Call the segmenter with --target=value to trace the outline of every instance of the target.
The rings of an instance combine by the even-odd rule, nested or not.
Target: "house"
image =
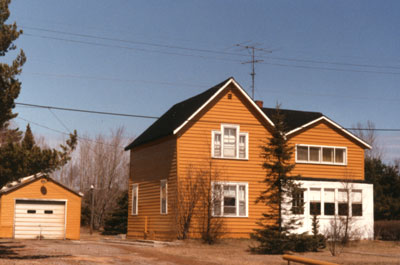
[[[83,195],[68,188],[46,175],[41,173],[35,175],[29,176],[7,184],[0,189],[0,238],[29,239],[80,239],[80,233],[81,198]]]
[[[215,199],[212,214],[224,222],[224,237],[239,238],[246,238],[258,227],[257,223],[268,208],[262,203],[255,204],[256,198],[267,188],[260,182],[266,177],[266,172],[262,167],[264,160],[261,155],[261,147],[271,135],[270,131],[274,125],[270,118],[275,109],[263,107],[261,101],[253,101],[244,90],[232,77],[198,95],[176,104],[172,107],[130,144],[126,148],[130,153],[128,238],[142,238],[148,236],[153,238],[166,240],[176,238],[176,223],[177,195],[179,184],[184,182],[191,168],[204,169],[211,166],[210,171],[218,172],[218,179],[211,180],[211,189],[224,191]],[[292,158],[296,166],[292,175],[300,174],[303,192],[298,200],[304,202],[304,211],[293,212],[304,222],[297,232],[311,231],[311,215],[319,216],[321,230],[336,216],[349,213],[364,238],[373,238],[373,192],[372,185],[364,182],[364,150],[371,146],[321,113],[289,110],[282,110],[287,126],[286,134],[289,144],[295,147],[295,154]],[[193,220],[192,237],[198,237],[199,220]],[[348,190],[351,192],[350,200],[346,200]]]

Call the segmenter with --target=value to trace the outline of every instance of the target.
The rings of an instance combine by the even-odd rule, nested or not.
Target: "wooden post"
[[[90,227],[90,235],[92,235],[93,231],[94,214],[94,187],[92,184],[90,188],[91,192],[91,210]]]

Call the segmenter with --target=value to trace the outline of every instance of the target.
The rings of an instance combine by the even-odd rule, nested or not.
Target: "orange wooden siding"
[[[178,180],[182,182],[189,167],[193,167],[198,168],[202,167],[207,169],[211,160],[213,170],[219,171],[218,181],[248,182],[248,204],[249,208],[248,217],[222,217],[223,223],[224,236],[229,237],[249,237],[249,235],[257,225],[262,213],[266,211],[266,206],[261,203],[255,205],[255,200],[266,187],[260,183],[265,178],[265,172],[262,168],[263,160],[261,156],[261,147],[271,135],[267,129],[265,122],[255,110],[234,87],[232,92],[225,92],[208,108],[202,114],[198,122],[193,123],[185,129],[178,139]],[[221,123],[240,125],[240,132],[247,132],[249,139],[249,160],[225,159],[211,158],[211,144],[212,130],[221,130]],[[232,94],[232,98],[228,99],[227,93]]]
[[[182,128],[176,136],[169,136],[138,147],[131,150],[131,158],[129,199],[128,238],[144,238],[145,222],[147,216],[147,236],[159,239],[171,239],[176,238],[176,229],[174,211],[174,202],[177,190],[176,183],[184,183],[189,168],[193,171],[203,169],[218,172],[218,181],[243,182],[248,183],[248,217],[220,217],[223,221],[224,237],[248,238],[255,228],[263,213],[268,212],[268,207],[261,203],[255,204],[257,197],[267,188],[262,182],[266,175],[266,171],[262,167],[263,161],[261,148],[271,136],[268,123],[264,119],[235,87],[233,84],[217,97],[191,121]],[[312,164],[297,164],[293,174],[300,174],[305,177],[320,178],[341,178],[351,176],[352,179],[364,179],[364,150],[346,135],[323,122],[289,137],[289,145],[304,144],[343,147],[347,147],[347,166]],[[240,132],[248,132],[248,152],[249,156],[247,160],[211,158],[212,130],[221,130],[221,124],[231,124],[240,126]],[[168,215],[160,215],[160,180],[168,178]],[[138,197],[138,216],[131,215],[132,206],[132,184],[138,184],[139,188]],[[191,236],[199,237],[199,227],[200,221],[198,211],[192,221]]]
[[[45,184],[41,183],[41,177],[35,181],[22,187],[1,196],[0,206],[1,210],[0,219],[0,237],[13,238],[14,214],[15,199],[32,199],[55,200],[66,199],[66,239],[80,239],[80,228],[81,206],[81,197],[67,190],[61,186],[49,180]],[[47,194],[43,195],[40,191],[41,186],[45,186],[47,190]]]
[[[364,149],[362,148],[346,135],[333,127],[326,122],[320,122],[288,139],[289,143],[294,146],[297,144],[314,145],[326,146],[345,147],[347,148],[347,165],[334,165],[312,164],[297,163],[295,168],[291,173],[295,175],[299,174],[303,177],[322,178],[345,179],[355,179],[364,180]],[[295,155],[293,155],[292,160],[294,163],[295,159]]]
[[[174,239],[174,235],[170,233],[173,228],[173,196],[176,192],[176,139],[172,137],[147,145],[132,149],[131,154],[129,189],[129,202],[128,225],[128,238],[141,238],[145,237],[150,238],[165,239]],[[160,180],[168,179],[168,215],[160,214]],[[132,184],[138,184],[138,215],[132,215]],[[145,236],[145,220],[147,217],[147,233]]]

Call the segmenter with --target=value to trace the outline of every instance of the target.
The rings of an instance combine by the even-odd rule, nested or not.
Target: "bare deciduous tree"
[[[124,147],[128,141],[124,137],[124,128],[119,128],[111,132],[111,137],[108,138],[101,134],[92,139],[86,136],[82,138],[87,140],[80,141],[78,149],[73,159],[60,173],[59,177],[62,182],[71,187],[79,190],[85,194],[82,202],[83,210],[83,220],[88,213],[90,202],[90,186],[94,185],[94,224],[95,228],[99,228],[103,226],[106,217],[114,207],[119,196],[122,191],[127,189],[128,185],[129,154],[124,151]]]
[[[384,153],[384,149],[380,143],[379,142],[378,137],[375,130],[375,125],[372,121],[368,121],[364,124],[359,122],[354,126],[352,127],[356,128],[353,131],[357,136],[372,146],[372,149],[368,150],[365,151],[365,154],[366,158],[374,158],[381,159]]]
[[[200,170],[195,170],[191,164],[187,170],[186,175],[179,181],[176,195],[175,212],[176,224],[178,239],[186,239],[189,237],[189,233],[194,215],[198,205],[199,205],[201,200],[204,200],[204,186],[206,185],[205,180],[204,172]]]

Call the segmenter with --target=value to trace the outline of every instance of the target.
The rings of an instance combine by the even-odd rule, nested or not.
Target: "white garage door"
[[[45,201],[17,200],[15,205],[14,238],[25,239],[34,239],[38,238],[47,239],[64,239],[65,233],[65,202],[53,201]]]

